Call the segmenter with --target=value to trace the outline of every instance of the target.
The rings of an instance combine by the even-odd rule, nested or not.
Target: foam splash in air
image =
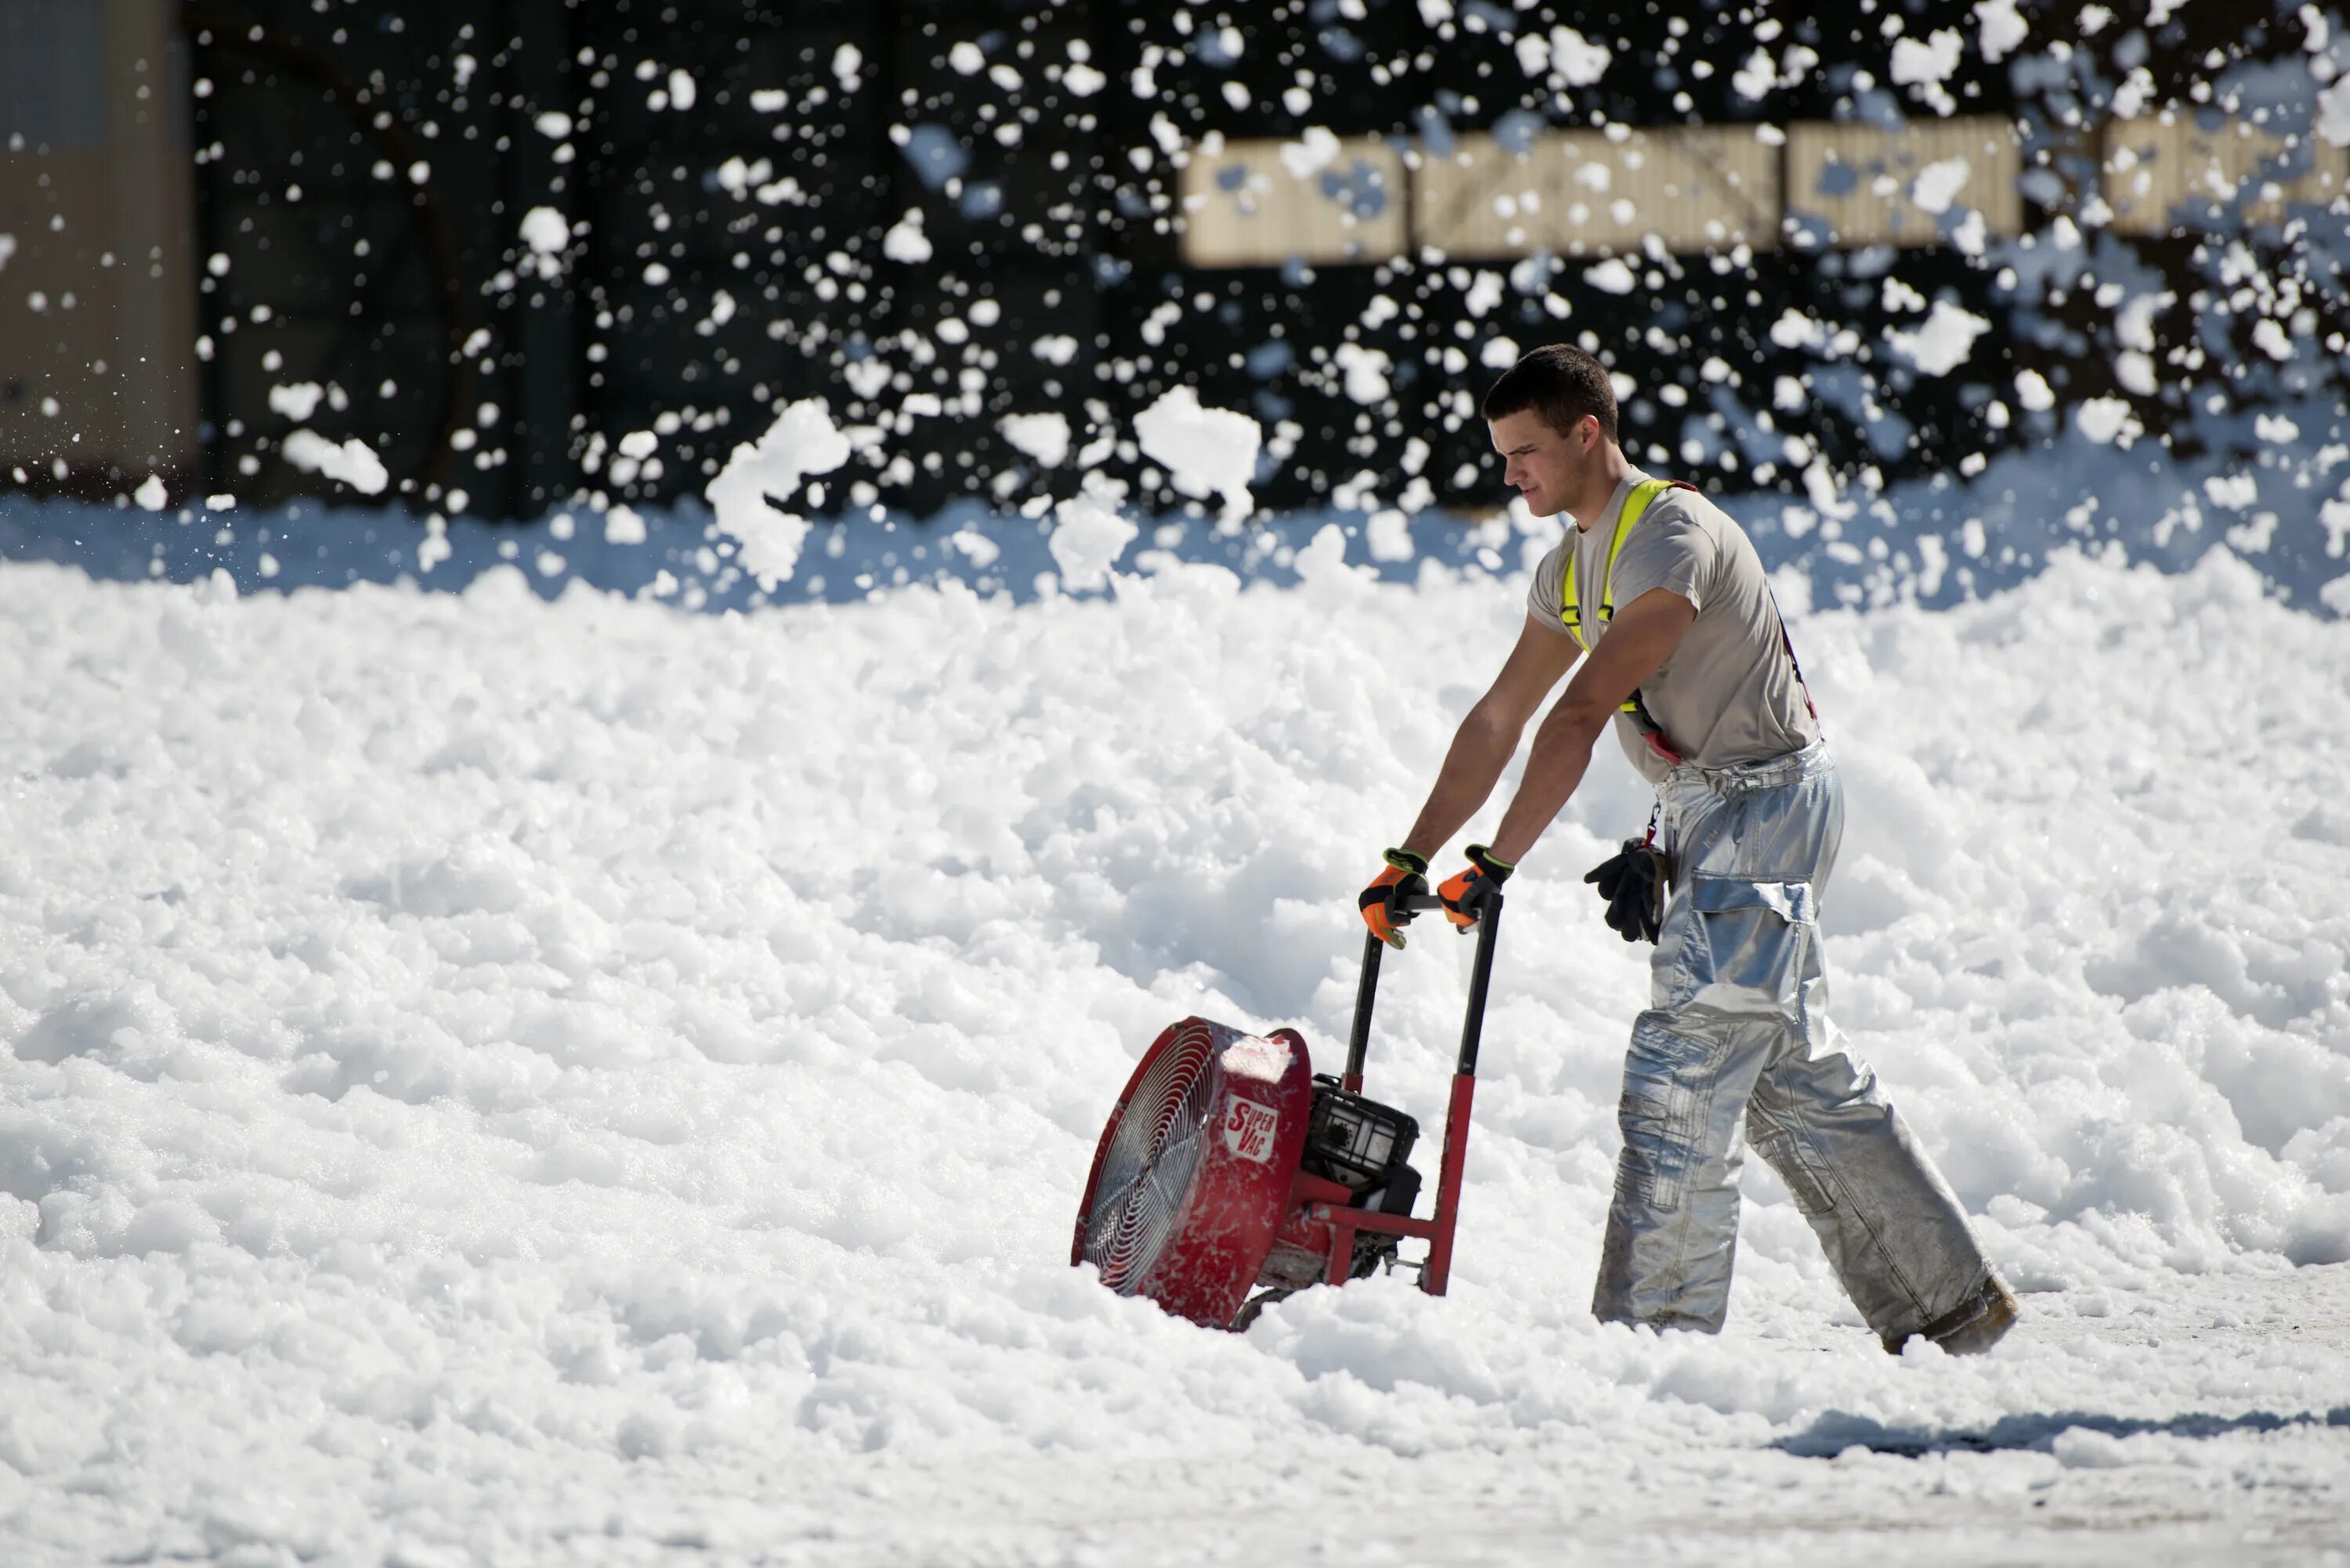
[[[826,400],[813,398],[787,405],[758,442],[737,445],[721,473],[706,487],[705,497],[715,513],[717,528],[738,542],[737,562],[767,589],[793,576],[810,524],[782,507],[808,477],[831,472],[848,460],[852,444],[832,421]]]
[[[1224,500],[1223,517],[1237,523],[1254,510],[1250,490],[1262,441],[1262,431],[1254,419],[1237,411],[1202,407],[1191,388],[1178,387],[1169,390],[1133,421],[1142,452],[1166,468],[1176,489],[1184,495],[1203,500],[1219,493]]]
[[[1894,348],[1928,375],[1945,376],[1970,358],[1975,341],[1990,330],[1991,322],[1945,300],[1937,299],[1926,321],[1914,330],[1890,330],[1886,337]]]
[[[1047,546],[1060,571],[1064,587],[1075,592],[1100,587],[1107,582],[1113,566],[1139,530],[1118,511],[1117,493],[1090,477],[1082,493],[1061,503],[1056,511],[1055,524]]]
[[[999,428],[1010,444],[1046,468],[1056,468],[1067,460],[1071,447],[1072,434],[1066,417],[1055,411],[1031,415],[1011,414],[999,421]]]
[[[307,428],[295,431],[285,439],[281,451],[287,461],[305,472],[318,472],[371,496],[383,493],[389,483],[389,472],[371,447],[355,436],[338,443]]]
[[[563,269],[562,258],[573,237],[567,217],[553,207],[541,205],[531,208],[520,221],[519,234],[531,254],[525,260],[525,268],[550,280],[560,276]]]

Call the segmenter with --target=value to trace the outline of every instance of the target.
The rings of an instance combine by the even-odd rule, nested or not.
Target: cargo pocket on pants
[[[1688,910],[1664,1005],[1670,1011],[1690,1007],[1733,1016],[1796,1019],[1801,1012],[1800,981],[1804,947],[1810,940],[1815,908],[1808,881],[1751,881],[1723,877],[1696,877],[1687,893]]]
[[[1692,1166],[1702,1157],[1697,1147],[1713,1072],[1712,1051],[1705,1044],[1644,1021],[1636,1024],[1627,1062],[1618,1116],[1624,1151],[1619,1171],[1619,1190],[1625,1197],[1656,1210],[1668,1211],[1679,1207]]]

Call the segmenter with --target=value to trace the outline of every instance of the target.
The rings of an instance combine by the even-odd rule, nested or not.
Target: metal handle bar
[[[1492,891],[1476,925],[1478,937],[1456,1073],[1474,1076],[1493,954],[1503,901],[1499,889]],[[1349,1088],[1359,1088],[1366,1059],[1370,1023],[1385,944],[1376,935],[1367,934],[1350,1040],[1345,1082]],[[1442,900],[1433,895],[1415,895],[1401,900],[1402,907],[1414,912],[1442,910]]]

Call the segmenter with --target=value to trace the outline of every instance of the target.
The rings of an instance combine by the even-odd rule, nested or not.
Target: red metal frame
[[[1339,1185],[1301,1173],[1293,1184],[1293,1199],[1306,1197],[1306,1216],[1315,1223],[1328,1227],[1331,1237],[1326,1283],[1342,1284],[1351,1276],[1354,1240],[1358,1231],[1370,1231],[1429,1241],[1430,1251],[1421,1272],[1420,1287],[1430,1295],[1444,1295],[1448,1285],[1474,1089],[1474,1075],[1463,1073],[1454,1075],[1447,1113],[1439,1180],[1432,1214],[1427,1220],[1351,1206],[1351,1194]],[[1336,1189],[1332,1193],[1303,1192],[1304,1184]]]
[[[1429,1253],[1420,1269],[1420,1287],[1430,1294],[1443,1295],[1449,1285],[1474,1094],[1475,1066],[1503,900],[1496,891],[1482,912],[1477,925],[1478,944],[1458,1062],[1448,1101],[1438,1183],[1430,1218],[1420,1220],[1354,1207],[1345,1188],[1300,1173],[1292,1185],[1293,1202],[1304,1201],[1304,1212],[1292,1218],[1327,1229],[1330,1240],[1324,1282],[1342,1285],[1352,1276],[1354,1241],[1358,1232],[1369,1231],[1429,1241]],[[1340,1083],[1347,1092],[1361,1092],[1370,1023],[1384,948],[1377,937],[1367,938],[1347,1067]],[[1408,902],[1413,911],[1441,909],[1441,901],[1430,895]]]
[[[1449,1281],[1475,1083],[1473,1072],[1460,1072],[1454,1076],[1447,1115],[1443,1157],[1435,1207],[1435,1230],[1431,1239],[1430,1255],[1421,1275],[1422,1288],[1432,1295],[1444,1295]]]

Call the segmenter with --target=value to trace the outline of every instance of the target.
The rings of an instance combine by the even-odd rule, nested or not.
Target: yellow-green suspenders
[[[1672,481],[1648,478],[1632,488],[1620,510],[1607,555],[1599,616],[1603,628],[1612,620],[1616,607],[1613,592],[1613,575],[1619,555],[1633,527],[1638,523],[1656,498],[1673,484]],[[1568,552],[1562,592],[1562,616],[1568,632],[1587,653],[1592,644],[1583,637],[1580,604],[1575,584],[1575,562],[1579,549]]]
[[[1616,612],[1612,574],[1628,535],[1659,494],[1677,482],[1650,478],[1633,487],[1620,510],[1608,550],[1599,614],[1603,630]],[[1682,759],[1648,711],[1637,688],[1618,711],[1631,717],[1651,748],[1671,763],[1678,764]],[[1570,635],[1587,654],[1592,645],[1583,636],[1580,603],[1575,585],[1575,562],[1579,549],[1569,549],[1562,587],[1562,618]],[[1773,616],[1780,623],[1782,644],[1788,656],[1807,708],[1816,721],[1817,712],[1773,595]]]
[[[1629,534],[1659,495],[1674,484],[1669,480],[1648,479],[1634,486],[1621,507],[1607,553],[1599,613],[1603,629],[1612,620],[1616,608],[1613,589],[1613,576],[1617,561]],[[1583,635],[1579,597],[1575,585],[1575,560],[1580,550],[1571,549],[1567,556],[1562,591],[1562,617],[1571,636],[1587,654],[1592,645]],[[1637,689],[1618,710],[1631,718],[1653,749],[1675,764],[1681,760],[1647,710]]]

